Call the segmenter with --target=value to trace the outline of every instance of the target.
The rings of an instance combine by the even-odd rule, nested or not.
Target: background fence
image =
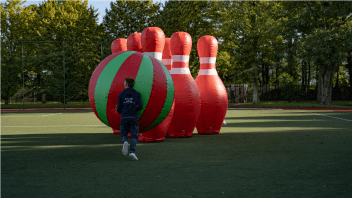
[[[94,70],[101,61],[111,54],[111,45],[112,41],[12,41],[10,42],[2,42],[1,49],[1,99],[3,107],[13,107],[22,108],[31,107],[35,104],[39,103],[43,106],[57,107],[84,106],[89,106],[88,89],[90,78]],[[259,86],[259,97],[261,101],[313,101],[317,99],[317,90],[315,86],[305,87],[303,88],[299,85],[290,84],[280,85],[269,84]],[[245,103],[252,102],[253,86],[249,84],[234,84],[226,86],[230,103]],[[351,87],[341,87],[333,87],[332,100],[352,100],[352,91]]]
[[[104,59],[111,54],[111,45],[112,41],[18,41],[2,42],[1,67],[1,100],[3,104],[7,103],[12,104],[18,107],[21,103],[23,108],[28,107],[35,103],[40,103],[50,106],[61,107],[65,108],[69,103],[76,102],[83,102],[88,101],[88,87],[91,75],[98,64]]]
[[[317,86],[313,85],[303,88],[299,85],[294,85],[290,84],[286,85],[266,84],[262,84],[259,87],[258,95],[259,94],[260,101],[298,101],[296,102],[305,101],[317,101]],[[252,101],[253,91],[253,84],[233,84],[231,85],[225,85],[228,95],[229,103],[246,103]],[[333,87],[332,92],[332,100],[339,101],[352,101],[352,87],[344,86],[337,87]]]

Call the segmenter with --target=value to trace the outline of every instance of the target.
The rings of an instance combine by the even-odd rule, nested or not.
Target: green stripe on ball
[[[138,112],[138,118],[140,118],[144,111],[148,103],[150,97],[151,91],[153,84],[153,75],[149,75],[153,73],[153,67],[149,66],[152,65],[152,60],[146,55],[144,55],[138,72],[135,80],[135,84],[134,89],[139,92],[140,92],[141,96],[143,95],[142,99],[143,105],[143,109]]]

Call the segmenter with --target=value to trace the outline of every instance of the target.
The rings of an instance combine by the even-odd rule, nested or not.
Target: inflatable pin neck
[[[169,71],[170,72],[172,68],[172,55],[170,47],[170,38],[165,38],[165,42],[162,58],[162,62],[166,67]]]
[[[171,59],[172,57],[172,55],[170,47],[170,38],[165,38],[165,43],[163,53],[163,57],[161,58],[166,59]]]
[[[197,48],[198,54],[200,58],[216,58],[218,49],[218,43],[216,38],[212,36],[206,35],[200,38],[197,43]]]
[[[186,32],[176,32],[171,36],[170,41],[172,56],[177,55],[185,55],[189,56],[191,52],[192,44],[192,39],[190,35]]]
[[[130,51],[135,51],[143,53],[143,51],[141,41],[141,33],[133,33],[128,37],[127,42],[127,50]]]
[[[164,48],[165,42],[165,35],[163,31],[158,27],[148,27],[144,29],[141,34],[141,41],[143,52],[157,52],[162,53]]]
[[[114,53],[122,51],[127,51],[127,39],[123,38],[119,38],[115,40],[114,40],[111,46],[111,52]]]

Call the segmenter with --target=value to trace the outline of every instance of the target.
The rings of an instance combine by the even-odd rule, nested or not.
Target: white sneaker
[[[123,155],[127,155],[128,153],[128,143],[126,140],[123,145],[122,152]]]
[[[129,156],[131,159],[137,161],[138,159],[136,155],[134,154],[136,153],[130,153]]]

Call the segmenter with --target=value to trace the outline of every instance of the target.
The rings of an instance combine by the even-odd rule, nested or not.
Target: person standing
[[[128,150],[128,140],[127,135],[129,130],[131,132],[131,136],[130,153],[129,155],[132,160],[139,160],[135,154],[136,142],[137,144],[139,126],[138,119],[138,113],[143,107],[142,99],[140,93],[134,89],[135,82],[133,78],[126,78],[124,84],[125,90],[119,93],[118,98],[118,103],[116,108],[117,112],[121,114],[121,122],[120,127],[122,143],[123,143],[122,154],[127,156]]]

